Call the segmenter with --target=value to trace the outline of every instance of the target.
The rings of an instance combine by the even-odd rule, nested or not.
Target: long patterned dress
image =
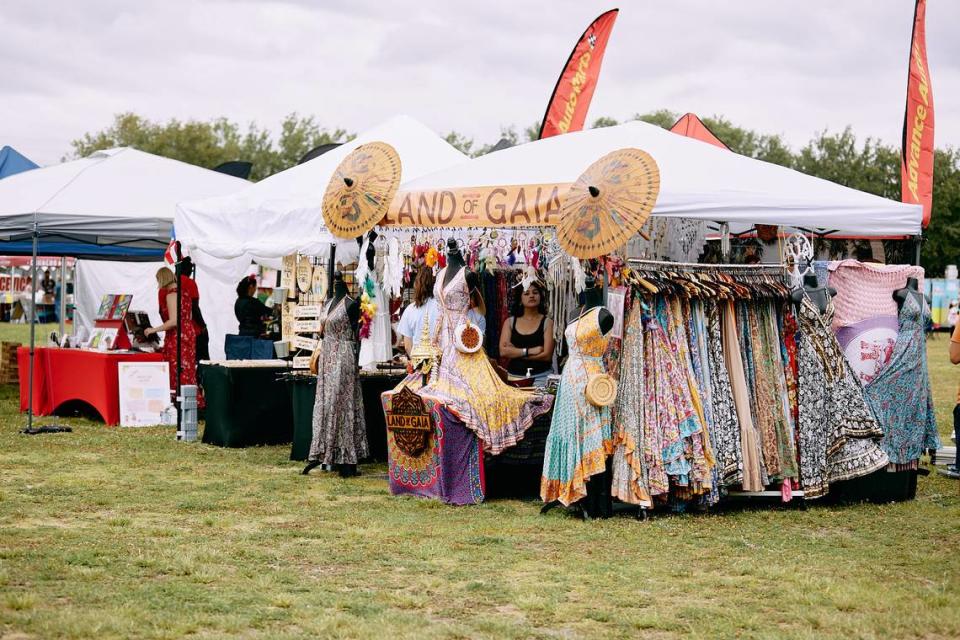
[[[552,400],[551,396],[512,387],[502,381],[492,367],[483,348],[473,353],[462,353],[455,348],[455,330],[460,323],[465,321],[470,303],[469,289],[463,267],[445,287],[445,268],[438,273],[434,290],[441,314],[436,326],[437,338],[442,354],[436,377],[417,393],[441,402],[472,431],[476,433],[486,451],[495,455],[519,442],[536,417],[550,410]]]
[[[313,433],[309,456],[309,461],[318,461],[324,464],[355,464],[369,455],[363,405],[354,346],[353,328],[346,310],[345,297],[326,313],[323,323],[324,330],[318,360],[318,378],[313,417]]]
[[[721,309],[715,301],[708,300],[704,303],[707,322],[707,331],[709,343],[710,375],[711,394],[714,428],[711,436],[715,447],[714,451],[722,483],[726,485],[740,485],[743,481],[743,461],[741,449],[741,429],[733,396],[730,377],[724,358],[721,324]]]
[[[940,444],[928,372],[924,329],[930,312],[926,300],[918,294],[910,294],[904,301],[899,313],[899,331],[891,359],[884,369],[866,386],[865,395],[885,434],[881,445],[893,464],[914,466],[925,448],[939,448]]]
[[[643,423],[645,419],[644,361],[644,330],[642,314],[642,304],[635,302],[625,326],[625,335],[623,347],[623,357],[615,409],[614,439],[615,447],[612,466],[612,495],[627,503],[648,506],[652,505],[647,487],[647,473],[642,454],[644,443]]]
[[[826,494],[831,483],[865,475],[886,466],[888,458],[878,444],[883,434],[867,403],[859,383],[830,328],[833,311],[832,299],[824,315],[805,295],[800,304],[797,318],[800,331],[798,335],[799,408],[798,440],[800,456],[800,475],[805,498],[815,498]]]
[[[595,407],[586,399],[585,388],[590,375],[605,372],[601,359],[609,339],[601,331],[599,325],[599,307],[595,307],[566,327],[565,335],[569,349],[569,357],[563,370],[546,445],[541,483],[541,497],[545,503],[558,500],[564,505],[570,505],[586,496],[586,479],[604,471],[606,456],[613,452],[610,407]]]

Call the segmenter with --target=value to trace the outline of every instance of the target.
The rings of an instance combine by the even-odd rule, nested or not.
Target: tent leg
[[[31,310],[30,319],[30,337],[28,379],[28,423],[27,428],[28,432],[33,432],[33,418],[34,406],[33,408],[35,342],[36,298],[35,293],[37,273],[38,231],[38,226],[35,221],[32,237],[31,287],[28,291],[29,295],[33,296],[30,306]]]
[[[62,341],[65,334],[66,297],[66,256],[61,257],[60,274],[60,298],[57,312],[59,320],[59,336]]]
[[[327,297],[328,299],[333,297],[333,289],[334,275],[336,260],[336,244],[330,244],[327,274]]]
[[[918,267],[921,263],[921,252],[922,236],[918,235],[914,237],[914,247],[915,251],[914,260],[914,264]]]

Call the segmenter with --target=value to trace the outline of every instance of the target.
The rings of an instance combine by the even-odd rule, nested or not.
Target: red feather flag
[[[604,52],[619,10],[613,9],[599,16],[584,32],[571,54],[557,82],[544,116],[539,136],[541,139],[568,132],[582,130],[600,71]]]
[[[923,204],[923,227],[927,226],[931,217],[932,203],[934,152],[934,104],[926,53],[925,28],[926,0],[916,0],[909,66],[906,107],[904,119],[901,164],[902,202]]]

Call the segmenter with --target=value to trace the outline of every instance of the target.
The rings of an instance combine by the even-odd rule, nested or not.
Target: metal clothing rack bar
[[[628,258],[628,264],[671,267],[676,268],[690,268],[719,270],[723,269],[752,270],[782,270],[786,268],[785,263],[772,263],[745,265],[733,264],[715,264],[693,263],[662,261],[652,260],[637,258]]]

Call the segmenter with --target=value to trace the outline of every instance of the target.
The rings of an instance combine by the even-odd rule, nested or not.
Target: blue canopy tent
[[[10,146],[3,146],[0,150],[0,179],[29,170],[38,168],[38,165],[26,157]]]

